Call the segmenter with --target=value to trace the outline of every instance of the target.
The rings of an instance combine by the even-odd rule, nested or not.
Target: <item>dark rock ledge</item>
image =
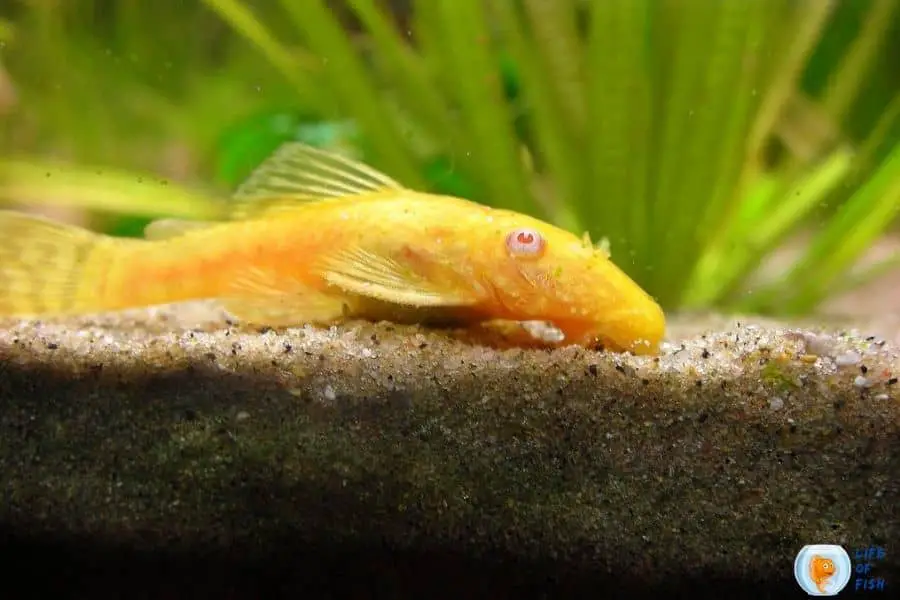
[[[800,597],[792,573],[794,555],[806,543],[881,544],[889,552],[879,571],[896,593],[900,585],[900,395],[898,349],[889,342],[852,333],[812,334],[770,325],[731,324],[710,335],[683,334],[655,360],[580,350],[495,350],[454,341],[438,332],[382,324],[258,333],[231,328],[184,329],[174,316],[159,311],[118,321],[9,323],[0,332],[0,526],[5,552],[5,586],[22,585],[41,597],[248,598],[348,596],[413,598],[466,597]]]

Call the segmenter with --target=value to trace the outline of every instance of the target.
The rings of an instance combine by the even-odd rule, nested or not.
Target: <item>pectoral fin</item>
[[[262,269],[249,269],[232,283],[229,296],[220,300],[225,309],[240,321],[252,324],[273,327],[289,327],[307,323],[320,324],[329,324],[342,319],[348,311],[343,297],[324,293],[294,280],[286,280]]]
[[[408,262],[376,254],[357,248],[338,252],[327,256],[319,262],[325,280],[344,291],[395,304],[423,307],[454,306],[465,306],[475,304],[478,299],[472,291],[461,286],[458,277],[434,277],[437,273],[435,269],[428,269],[420,261],[418,269]],[[428,270],[433,277],[425,276]]]

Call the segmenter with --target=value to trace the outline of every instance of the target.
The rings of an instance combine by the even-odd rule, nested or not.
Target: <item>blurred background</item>
[[[42,212],[116,235],[140,236],[145,224],[158,217],[224,218],[230,192],[279,144],[295,139],[358,157],[414,188],[455,195],[537,216],[610,246],[613,259],[670,310],[718,310],[801,316],[823,310],[900,311],[900,0],[759,0],[743,2],[712,0],[157,0],[1,0],[0,5],[0,203]]]

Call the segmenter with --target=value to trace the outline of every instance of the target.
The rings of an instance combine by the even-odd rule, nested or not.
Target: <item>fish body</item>
[[[833,560],[819,555],[815,555],[810,559],[809,566],[809,572],[810,578],[816,586],[820,593],[826,593],[826,586],[829,580],[835,574],[835,565]]]
[[[666,325],[659,305],[600,251],[573,234],[526,215],[488,207],[462,199],[411,191],[366,166],[298,144],[288,144],[259,169],[237,193],[234,219],[218,223],[162,224],[149,228],[145,240],[116,238],[18,213],[0,211],[0,316],[34,317],[98,312],[201,299],[219,299],[236,318],[259,325],[280,326],[333,323],[349,317],[406,322],[473,324],[494,320],[551,322],[565,335],[563,344],[602,345],[610,349],[645,354],[656,352]]]

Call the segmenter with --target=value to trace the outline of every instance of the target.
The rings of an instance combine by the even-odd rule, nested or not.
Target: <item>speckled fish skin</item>
[[[450,322],[467,325],[498,319],[517,321],[550,321],[566,335],[560,345],[602,345],[611,350],[654,355],[665,330],[665,316],[656,302],[601,252],[573,234],[526,215],[492,208],[457,198],[420,193],[402,187],[370,169],[368,179],[356,176],[352,185],[319,178],[295,182],[286,167],[297,164],[283,161],[264,166],[236,211],[236,221],[178,226],[157,239],[139,240],[113,238],[19,213],[0,211],[0,315],[29,317],[97,312],[209,298],[219,299],[237,318],[250,323],[279,327],[309,323],[334,323],[348,317],[416,322]],[[321,152],[294,146],[281,154],[295,160],[303,151],[321,159]]]

